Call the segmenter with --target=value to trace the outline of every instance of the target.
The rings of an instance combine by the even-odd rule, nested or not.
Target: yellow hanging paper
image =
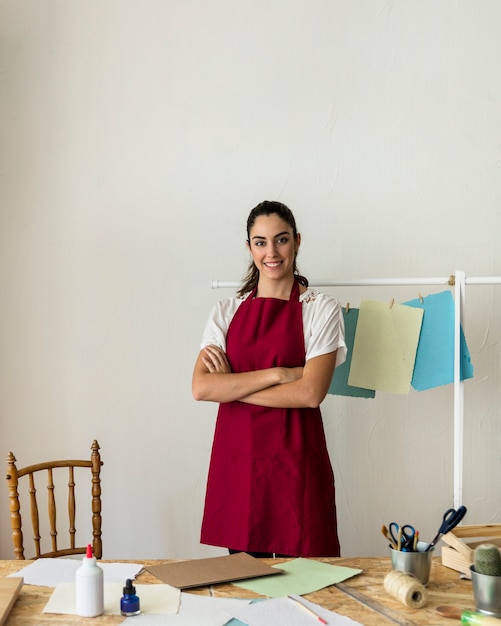
[[[424,310],[404,305],[383,303],[374,301],[363,301],[360,306],[350,371],[348,381],[350,385],[375,390],[404,394],[409,392],[416,356]]]

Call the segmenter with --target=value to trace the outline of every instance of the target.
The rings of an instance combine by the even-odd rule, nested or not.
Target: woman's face
[[[276,214],[257,217],[250,231],[248,245],[255,264],[260,273],[260,277],[265,277],[272,280],[277,280],[292,277],[295,257],[300,244],[300,234],[295,239],[291,226]]]

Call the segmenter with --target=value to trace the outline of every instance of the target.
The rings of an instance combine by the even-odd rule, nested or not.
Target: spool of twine
[[[423,607],[426,603],[428,594],[426,589],[418,579],[412,574],[396,570],[392,570],[385,576],[384,583],[384,588],[386,592],[406,606],[414,609]]]

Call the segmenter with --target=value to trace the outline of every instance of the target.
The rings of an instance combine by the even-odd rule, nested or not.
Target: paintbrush
[[[391,547],[396,550],[398,549],[396,544],[391,535],[388,529],[384,524],[381,529],[381,532],[390,543]]]

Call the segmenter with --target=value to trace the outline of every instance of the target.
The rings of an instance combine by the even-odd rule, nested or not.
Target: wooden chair
[[[33,559],[85,554],[87,544],[92,543],[94,556],[98,559],[102,558],[101,519],[101,484],[100,473],[102,464],[98,442],[94,440],[91,447],[92,452],[89,460],[58,460],[39,463],[18,469],[16,465],[16,458],[10,451],[7,458],[7,472],[6,477],[9,495],[12,536],[15,559],[25,560],[21,513],[21,501],[18,489],[20,478],[27,477],[29,484],[29,504],[36,553]],[[75,468],[89,468],[91,472],[90,494],[92,514],[92,542],[87,540],[81,548],[76,545],[76,530],[75,526],[76,512],[75,477]],[[66,467],[68,474],[68,497],[67,501],[69,525],[69,547],[58,549],[58,533],[56,525],[56,503],[58,499],[55,494],[56,474],[63,472]],[[37,488],[35,482],[35,477],[42,480],[43,472],[47,473],[46,485],[47,489],[48,521],[47,526],[50,536],[51,550],[42,552]]]

